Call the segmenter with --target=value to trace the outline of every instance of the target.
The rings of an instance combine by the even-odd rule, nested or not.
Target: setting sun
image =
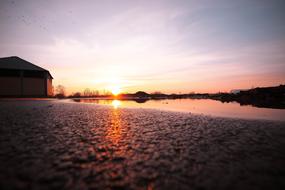
[[[121,92],[121,88],[117,86],[113,86],[115,87],[111,87],[110,89],[113,95],[116,96],[120,94]]]

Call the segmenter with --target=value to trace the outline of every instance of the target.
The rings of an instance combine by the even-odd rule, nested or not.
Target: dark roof
[[[16,56],[10,56],[12,57],[8,57],[0,58],[0,69],[4,69],[19,70],[39,71],[41,71],[48,72],[48,73],[52,79],[53,78],[49,72],[49,71],[42,68],[27,61]]]

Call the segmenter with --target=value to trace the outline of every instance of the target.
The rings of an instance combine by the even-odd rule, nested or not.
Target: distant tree
[[[143,91],[139,91],[134,94],[134,95],[138,97],[148,97],[149,95],[149,94]]]
[[[79,92],[74,93],[72,96],[75,97],[81,97],[81,93]]]
[[[93,90],[92,92],[92,96],[99,96],[99,91],[97,90]]]
[[[163,93],[159,91],[158,91],[156,91],[150,94],[155,95],[159,95]]]
[[[83,93],[83,95],[87,97],[91,96],[91,92],[89,88],[86,88]]]
[[[105,90],[103,90],[103,95],[107,96],[112,95],[112,92],[108,90],[103,89]]]
[[[66,93],[65,91],[65,87],[62,85],[57,85],[56,88],[56,95],[54,95],[58,98],[64,98]]]

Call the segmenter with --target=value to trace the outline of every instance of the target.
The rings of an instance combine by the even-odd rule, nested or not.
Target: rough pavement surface
[[[114,109],[110,107],[58,101],[0,101],[0,189],[142,189],[251,189],[285,189],[285,122],[277,122],[214,118],[206,116],[182,113],[166,112],[143,109]]]

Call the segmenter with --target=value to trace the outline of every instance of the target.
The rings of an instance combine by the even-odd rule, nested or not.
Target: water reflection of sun
[[[116,109],[121,105],[121,101],[119,100],[113,100],[111,104],[112,104],[113,108]]]

